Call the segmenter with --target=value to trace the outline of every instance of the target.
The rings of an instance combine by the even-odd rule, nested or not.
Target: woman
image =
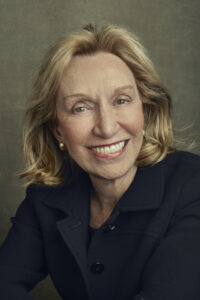
[[[163,86],[144,50],[136,38],[124,29],[110,25],[97,30],[90,25],[80,31],[61,40],[52,47],[41,66],[27,111],[24,129],[24,150],[27,162],[27,169],[21,176],[28,178],[27,195],[18,210],[11,229],[0,253],[0,283],[1,297],[5,300],[18,299],[22,300],[31,299],[28,293],[37,283],[49,274],[62,299],[157,300],[200,300],[200,191],[199,187],[200,173],[200,160],[197,155],[175,151],[171,121],[171,98]]]

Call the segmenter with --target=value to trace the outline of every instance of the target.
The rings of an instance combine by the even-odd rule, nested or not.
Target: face
[[[54,134],[58,141],[64,143],[67,150],[70,155],[78,165],[92,176],[108,179],[115,179],[126,176],[135,169],[137,168],[135,163],[141,148],[143,140],[143,134],[144,118],[141,99],[140,99],[133,74],[127,65],[118,57],[110,53],[100,52],[91,56],[75,56],[65,70],[60,85],[57,101],[57,111],[58,123],[56,128],[54,128]]]

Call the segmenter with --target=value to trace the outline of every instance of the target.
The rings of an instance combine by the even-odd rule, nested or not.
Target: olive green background
[[[186,149],[185,145],[196,139],[197,145],[192,151],[200,155],[200,150],[198,145],[200,138],[200,103],[199,99],[200,91],[200,37],[200,0],[91,0],[0,0],[0,128],[0,244],[4,239],[10,227],[10,217],[14,215],[17,207],[24,197],[24,190],[23,183],[15,176],[23,167],[23,161],[21,147],[21,132],[25,101],[30,92],[32,75],[46,50],[53,41],[59,37],[90,22],[97,24],[112,23],[124,26],[139,35],[142,42],[148,50],[150,57],[154,62],[163,81],[171,93],[174,103],[174,125],[178,134],[186,143],[180,145],[181,149]],[[31,293],[39,300],[44,299],[52,300],[60,299],[49,278],[37,286]],[[182,127],[193,125],[188,129],[182,132]]]

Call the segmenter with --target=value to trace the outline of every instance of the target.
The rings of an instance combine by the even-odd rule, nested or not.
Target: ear
[[[55,138],[56,138],[57,141],[60,142],[62,141],[62,135],[59,128],[58,124],[53,123],[55,124],[50,124],[49,126],[50,130]]]

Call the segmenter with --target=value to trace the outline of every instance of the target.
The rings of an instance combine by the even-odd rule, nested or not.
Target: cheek
[[[142,111],[137,111],[139,112],[129,113],[124,120],[125,120],[127,129],[131,134],[136,135],[142,132],[144,127],[144,116]]]
[[[62,136],[65,143],[68,148],[71,148],[77,145],[81,145],[84,144],[88,137],[89,133],[89,128],[77,120],[78,121],[72,122],[65,122],[61,127]]]

